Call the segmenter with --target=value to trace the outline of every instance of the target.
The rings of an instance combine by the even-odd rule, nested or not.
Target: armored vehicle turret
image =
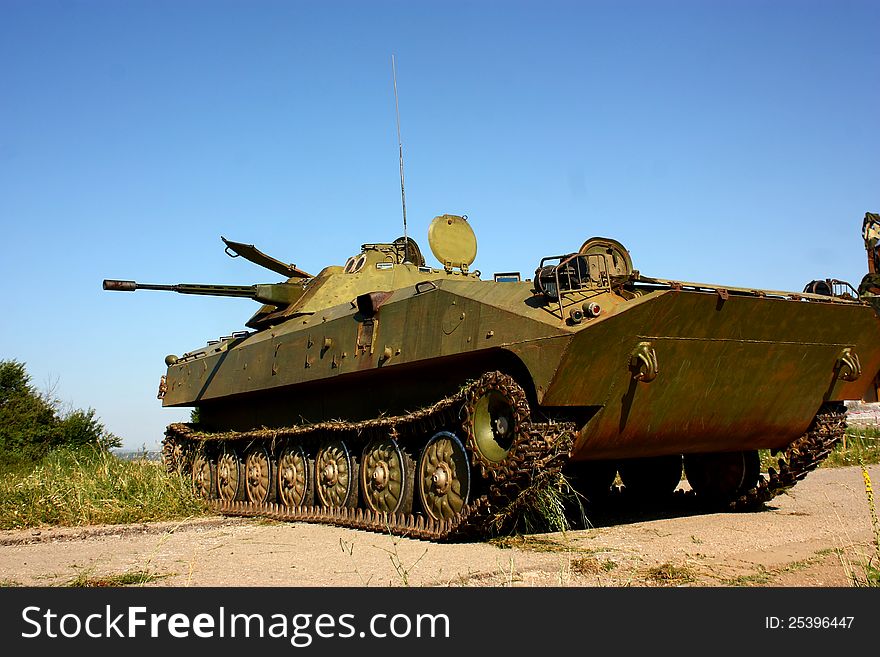
[[[880,320],[871,306],[857,299],[671,280],[641,275],[624,245],[608,237],[589,238],[576,250],[537,259],[533,279],[505,271],[486,280],[473,268],[478,244],[466,216],[440,215],[430,225],[427,238],[438,265],[429,267],[412,239],[363,245],[357,254],[312,276],[244,244],[226,241],[227,249],[287,277],[285,282],[252,286],[143,286],[130,282],[105,282],[107,289],[164,289],[184,293],[251,297],[264,305],[245,323],[250,330],[167,359],[161,394],[165,406],[199,408],[199,423],[169,425],[163,447],[167,464],[191,477],[196,490],[227,513],[331,523],[437,539],[484,533],[529,490],[563,470],[591,500],[607,495],[617,474],[630,498],[648,500],[672,495],[684,472],[696,498],[719,508],[752,508],[791,486],[822,460],[845,429],[843,400],[861,398],[880,366]],[[779,466],[761,474],[759,449],[779,450]]]

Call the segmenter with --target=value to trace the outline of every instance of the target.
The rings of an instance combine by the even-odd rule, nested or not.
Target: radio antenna
[[[399,145],[399,158],[403,220],[404,242],[404,262],[409,262],[409,244],[407,236],[407,226],[405,196],[404,173],[404,163],[403,159],[398,94],[397,87],[395,57],[392,53],[392,68],[396,115],[398,143]]]

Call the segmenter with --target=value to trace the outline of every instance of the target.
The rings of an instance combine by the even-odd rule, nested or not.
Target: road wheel
[[[315,477],[317,498],[320,505],[329,508],[352,507],[356,506],[358,497],[357,485],[358,481],[357,470],[358,466],[356,460],[342,440],[333,440],[325,442],[318,451],[315,462]]]
[[[420,500],[426,514],[436,520],[451,519],[461,513],[469,499],[471,482],[469,461],[464,446],[455,435],[447,431],[441,431],[434,435],[423,450],[419,463],[418,474]]]
[[[397,442],[390,438],[379,438],[372,441],[365,447],[360,464],[360,485],[365,505],[371,510],[382,513],[410,513],[412,509],[413,491],[415,480],[415,465],[413,459],[401,449]]]
[[[241,487],[241,473],[242,467],[241,460],[235,450],[230,446],[224,446],[219,456],[217,464],[217,485],[218,495],[221,500],[225,502],[231,502],[239,499],[239,495]]]
[[[261,446],[255,446],[249,450],[245,459],[245,471],[246,475],[245,482],[246,494],[249,501],[257,504],[267,502],[272,496],[273,491],[272,460],[266,448]]]
[[[204,449],[200,449],[197,453],[193,462],[192,473],[193,490],[196,496],[203,499],[211,499],[214,495],[214,480],[211,462]]]
[[[716,502],[728,502],[754,487],[758,482],[760,474],[760,460],[757,450],[701,454],[688,454],[684,456],[684,468],[687,479],[691,487],[700,498]]]
[[[287,507],[311,506],[314,502],[314,483],[313,464],[300,445],[290,445],[282,449],[278,458],[276,472],[278,499]]]

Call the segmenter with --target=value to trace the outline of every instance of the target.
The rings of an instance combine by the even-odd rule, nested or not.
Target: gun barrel
[[[185,294],[252,298],[256,298],[257,286],[214,285],[208,284],[189,284],[185,283],[172,285],[152,284],[144,284],[133,281],[105,279],[103,283],[103,289],[111,291],[124,291],[147,290],[170,291]]]

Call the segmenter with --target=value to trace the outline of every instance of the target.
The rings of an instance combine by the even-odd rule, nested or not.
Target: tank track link
[[[232,443],[242,451],[254,444],[266,445],[273,454],[283,441],[295,440],[313,450],[323,441],[337,437],[345,440],[357,451],[376,436],[391,436],[403,450],[416,454],[428,437],[438,430],[451,429],[464,438],[470,460],[482,476],[481,491],[453,518],[437,520],[423,513],[389,514],[362,508],[309,506],[289,507],[277,502],[256,503],[239,499],[228,501],[210,499],[211,507],[225,515],[320,523],[436,541],[464,540],[485,537],[503,529],[528,493],[555,479],[568,459],[576,427],[570,422],[533,422],[529,419],[527,399],[521,387],[509,376],[492,371],[432,406],[400,416],[376,418],[359,422],[333,421],[276,429],[210,433],[201,431],[194,425],[179,423],[168,426],[163,446],[163,459],[168,470],[191,476],[194,455],[207,444]],[[514,436],[506,458],[496,463],[480,457],[470,420],[476,400],[488,389],[498,390],[511,401],[515,419]]]
[[[522,390],[511,378],[499,373],[490,373],[432,406],[401,416],[378,418],[357,422],[334,421],[276,429],[264,429],[242,432],[206,433],[192,425],[179,423],[168,426],[163,447],[163,458],[169,470],[190,474],[194,454],[205,444],[231,442],[246,446],[255,442],[268,444],[273,451],[279,441],[297,439],[312,447],[332,435],[356,437],[355,445],[363,445],[380,432],[390,433],[405,448],[418,447],[419,438],[444,427],[459,429],[465,437],[470,458],[482,476],[485,490],[469,502],[454,519],[436,520],[421,513],[395,514],[379,513],[363,508],[329,508],[318,506],[288,507],[277,502],[256,503],[239,500],[231,501],[211,500],[212,507],[225,515],[320,523],[436,541],[464,540],[482,538],[503,530],[522,500],[561,473],[572,446],[576,425],[569,422],[533,422],[528,419],[528,403]],[[778,466],[769,468],[767,476],[761,474],[757,484],[723,506],[728,511],[747,511],[759,509],[768,501],[792,488],[823,461],[846,433],[846,408],[842,402],[824,404],[804,434],[776,455]],[[474,401],[489,387],[501,390],[513,401],[517,420],[517,433],[507,458],[497,463],[483,458],[475,447],[475,438],[469,418],[474,411]],[[692,491],[676,497],[690,500],[697,497]]]
[[[789,490],[824,461],[846,433],[846,408],[843,402],[830,402],[823,405],[804,434],[775,456],[777,460],[777,468],[769,467],[767,478],[761,473],[757,485],[730,502],[728,508],[732,511],[742,511],[755,510],[775,497]]]

